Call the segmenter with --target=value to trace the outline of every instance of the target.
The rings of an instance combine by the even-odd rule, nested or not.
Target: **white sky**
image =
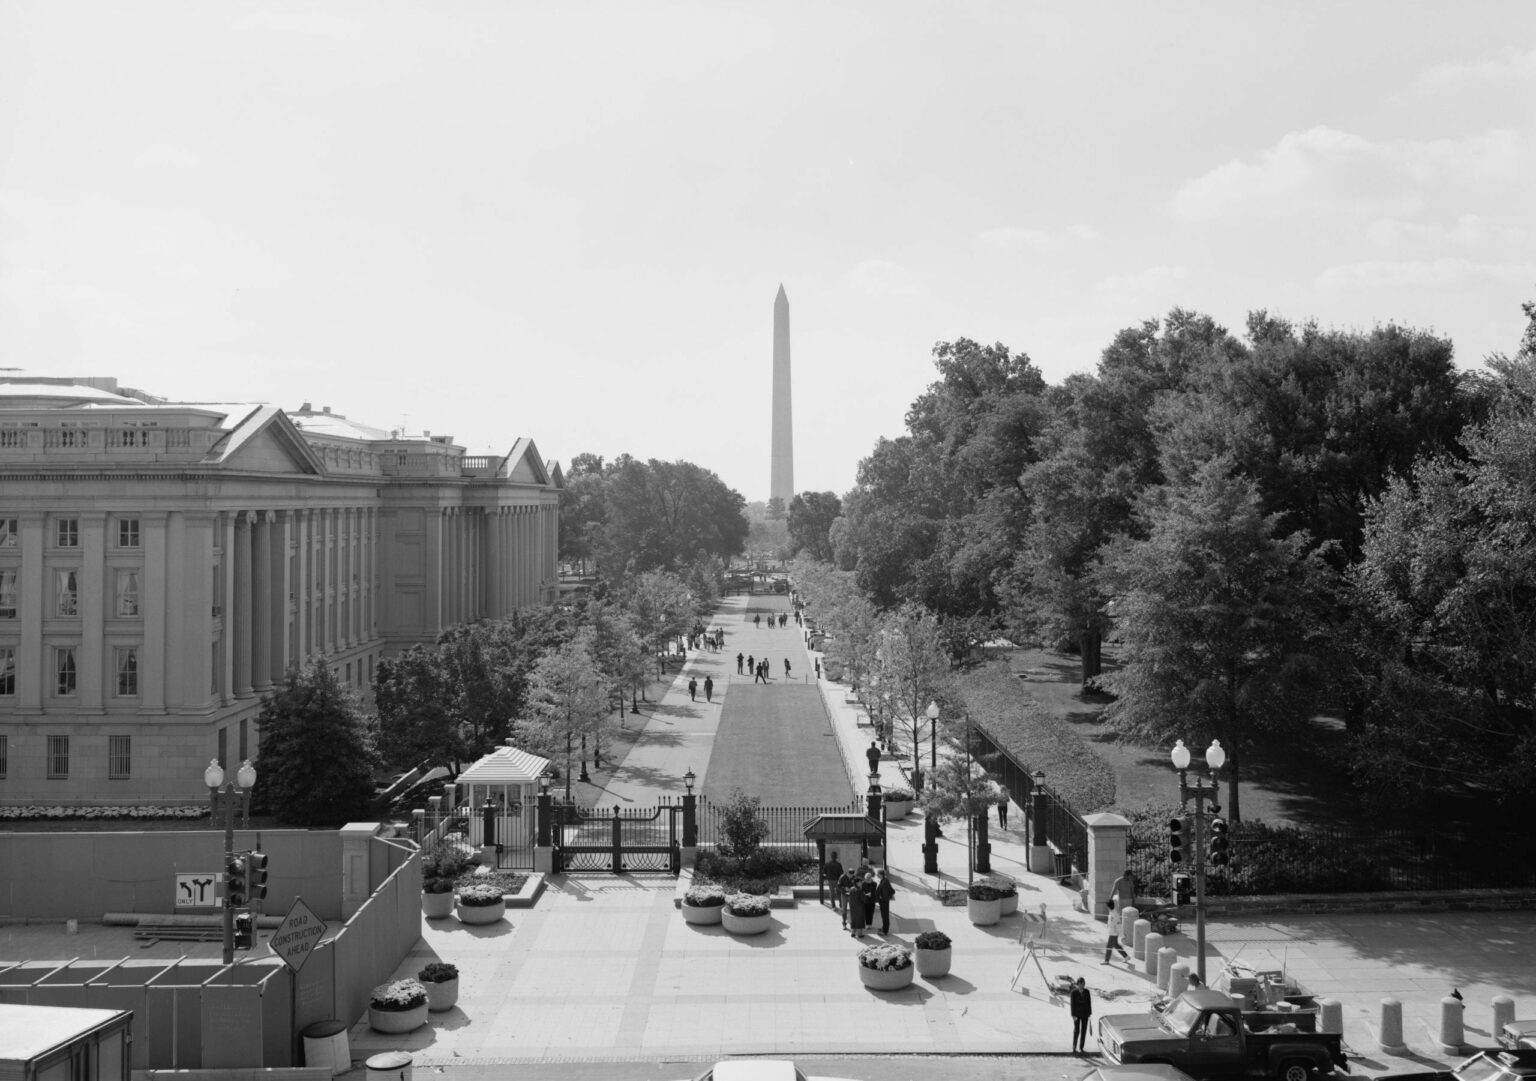
[[[0,364],[65,375],[108,375],[168,398],[324,404],[367,423],[449,433],[477,454],[530,435],[551,461],[585,451],[696,461],[754,501],[768,490],[772,301],[782,281],[792,304],[797,490],[845,491],[879,435],[899,435],[906,407],[932,378],[931,345],[963,335],[1027,352],[1052,381],[1092,366],[1116,330],[1181,305],[1210,313],[1238,333],[1250,308],[1352,328],[1393,320],[1451,335],[1462,367],[1515,347],[1536,282],[1536,3],[1084,3],[558,2],[285,3],[0,1]]]

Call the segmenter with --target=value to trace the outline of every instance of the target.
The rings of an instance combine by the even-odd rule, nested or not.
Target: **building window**
[[[0,548],[14,548],[18,546],[18,538],[17,519],[8,519],[0,518]]]
[[[57,696],[68,696],[76,694],[77,678],[75,651],[74,647],[60,647],[55,650],[55,673],[56,677],[55,692]]]
[[[118,548],[140,548],[140,518],[123,518],[118,520]]]
[[[17,615],[17,571],[0,569],[0,619],[15,619]]]
[[[131,735],[111,735],[109,739],[109,780],[125,780],[131,777]]]
[[[6,778],[8,772],[8,736],[4,734],[0,734],[0,779]]]
[[[14,696],[16,692],[15,657],[15,647],[0,647],[0,696]]]
[[[132,569],[125,569],[116,571],[116,613],[118,617],[130,618],[140,616],[139,597],[139,571]]]
[[[56,615],[62,617],[78,616],[78,572],[74,569],[59,569],[55,571],[56,581]]]
[[[115,652],[116,694],[120,697],[134,697],[138,695],[137,647],[116,647]]]
[[[57,529],[56,534],[57,546],[63,548],[74,548],[79,546],[79,520],[75,518],[57,519]]]
[[[47,779],[66,779],[69,774],[69,745],[70,737],[66,735],[49,735],[47,739]]]

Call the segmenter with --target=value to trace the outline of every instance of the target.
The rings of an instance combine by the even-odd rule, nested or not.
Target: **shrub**
[[[697,885],[689,888],[684,895],[684,904],[694,907],[717,907],[723,905],[727,899],[723,888],[712,885]]]
[[[750,917],[768,915],[770,908],[769,899],[765,896],[743,893],[732,893],[725,899],[725,911],[733,915],[741,917]]]
[[[917,936],[915,943],[916,948],[926,950],[941,950],[950,948],[952,943],[951,938],[946,934],[937,930],[924,932]]]
[[[769,834],[769,826],[759,813],[761,804],[759,798],[747,796],[740,788],[733,790],[721,813],[720,829],[723,839],[718,846],[722,854],[730,857],[745,858],[756,852]]]
[[[1012,880],[998,876],[982,880],[988,885],[995,890],[999,898],[1017,896],[1017,886]]]
[[[968,897],[973,900],[982,901],[1000,900],[1004,895],[997,887],[986,881],[979,881],[970,885],[968,892]]]
[[[373,988],[370,995],[370,1007],[385,1011],[404,1011],[423,1005],[428,1001],[425,987],[416,979],[407,978],[379,985]]]
[[[417,979],[423,983],[441,983],[450,981],[458,978],[460,972],[454,964],[443,962],[434,962],[426,965],[417,973]]]
[[[859,951],[858,960],[862,967],[878,971],[897,971],[911,967],[913,963],[912,953],[907,948],[891,944],[879,944],[864,947]]]
[[[488,907],[504,900],[504,895],[500,887],[485,885],[475,885],[464,888],[459,894],[458,903],[465,907]]]
[[[883,798],[885,802],[900,802],[915,801],[917,797],[912,789],[902,786],[895,786],[884,791]]]

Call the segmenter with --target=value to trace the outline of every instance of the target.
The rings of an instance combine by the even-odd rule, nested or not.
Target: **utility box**
[[[129,1081],[132,1011],[36,1005],[0,1004],[0,1081]]]

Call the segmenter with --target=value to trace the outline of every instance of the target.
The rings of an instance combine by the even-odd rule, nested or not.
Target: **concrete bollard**
[[[1138,953],[1143,959],[1143,970],[1146,974],[1155,978],[1158,967],[1158,952],[1162,947],[1163,936],[1156,932],[1150,932],[1144,935],[1139,936],[1138,947]],[[1147,921],[1138,921],[1138,929],[1141,925]]]
[[[1515,1004],[1511,996],[1497,995],[1491,1001],[1493,1017],[1491,1032],[1496,1043],[1503,1032],[1504,1027],[1515,1020]]]
[[[1452,996],[1447,996],[1441,999],[1441,1014],[1439,1044],[1442,1050],[1447,1053],[1458,1053],[1464,1042],[1464,1006],[1462,1001]]]
[[[1139,916],[1139,910],[1133,906],[1128,906],[1121,909],[1119,917],[1120,921],[1119,939],[1122,945],[1128,948],[1134,940],[1134,925]]]
[[[1401,1054],[1407,1052],[1403,1042],[1402,1003],[1398,1000],[1388,997],[1380,1001],[1380,1013],[1379,1044],[1382,1050],[1394,1054]]]
[[[1189,964],[1182,962],[1171,964],[1167,992],[1169,998],[1176,998],[1183,994],[1188,988],[1188,982],[1190,971]]]
[[[1169,989],[1171,978],[1171,972],[1177,957],[1177,952],[1172,946],[1164,946],[1157,950],[1157,966],[1156,983],[1158,988],[1165,992]]]
[[[1343,1035],[1342,1009],[1342,1005],[1337,999],[1322,999],[1319,1003],[1319,1011],[1318,1030],[1324,1033]]]
[[[1137,919],[1134,923],[1132,929],[1133,940],[1129,945],[1134,957],[1139,959],[1144,958],[1147,937],[1151,932],[1151,925],[1149,920],[1143,919]]]

